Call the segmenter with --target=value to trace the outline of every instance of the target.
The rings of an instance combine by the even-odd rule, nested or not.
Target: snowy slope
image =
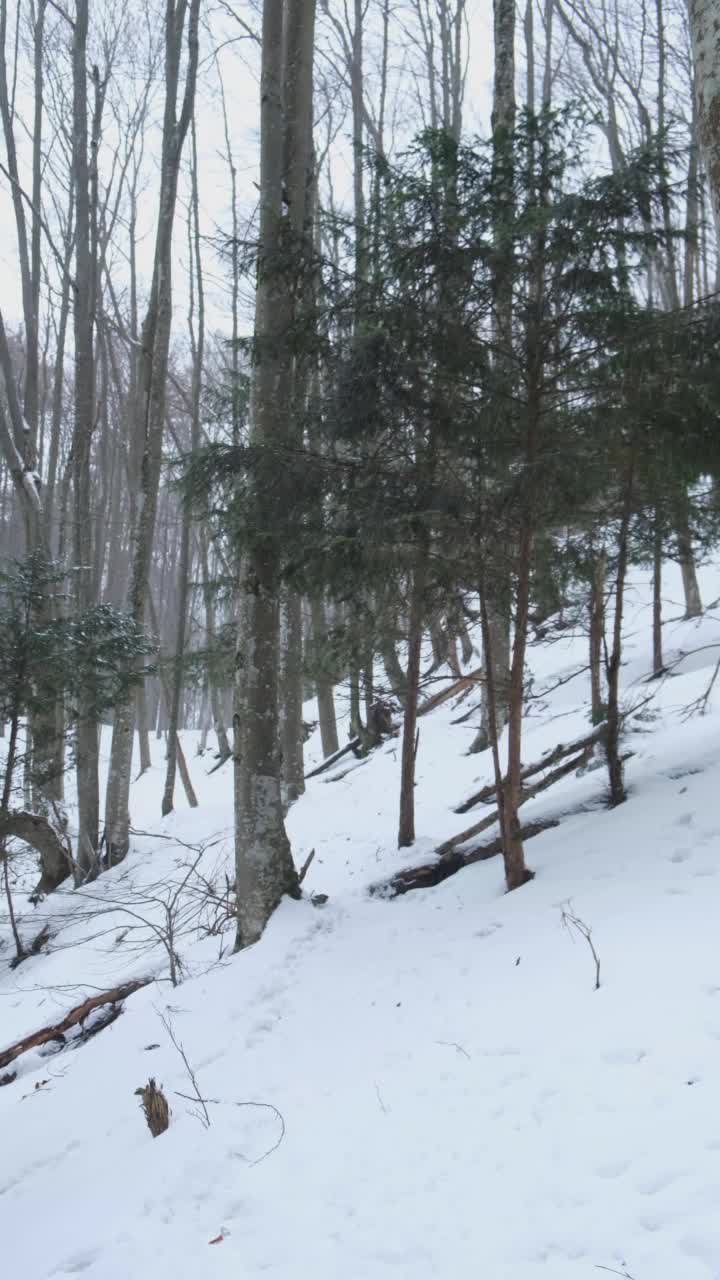
[[[16,1082],[0,1089],[0,1233],[3,1273],[29,1280],[81,1275],[98,1280],[197,1280],[268,1276],[273,1280],[584,1280],[603,1268],[641,1280],[720,1279],[720,831],[720,685],[705,716],[687,719],[682,710],[706,688],[719,650],[720,620],[711,611],[699,623],[669,621],[664,630],[668,654],[709,646],[677,666],[628,737],[630,800],[612,813],[601,807],[603,771],[569,778],[527,806],[528,815],[572,813],[526,846],[537,880],[511,896],[503,895],[501,860],[474,865],[437,887],[390,901],[368,897],[367,886],[411,861],[423,861],[436,843],[472,822],[451,808],[491,775],[488,756],[466,756],[473,726],[452,724],[462,710],[447,704],[422,720],[418,769],[418,845],[400,854],[394,849],[399,752],[392,742],[340,781],[313,780],[289,821],[297,862],[316,849],[305,888],[330,895],[326,906],[285,902],[259,945],[238,957],[228,954],[233,935],[197,937],[198,914],[189,912],[178,944],[186,980],[173,990],[162,946],[151,946],[166,881],[183,879],[195,845],[208,844],[199,868],[221,883],[231,826],[231,766],[205,779],[203,763],[190,761],[203,803],[195,813],[180,807],[162,827],[157,816],[161,766],[136,784],[135,819],[145,830],[127,863],[87,891],[61,895],[36,909],[19,902],[29,936],[49,913],[54,935],[51,952],[0,973],[0,1047],[55,1018],[93,989],[152,972],[160,979],[128,999],[122,1017],[80,1048],[19,1059]],[[587,731],[585,674],[565,680],[586,662],[584,638],[567,635],[530,655],[538,697],[529,708],[525,760]],[[637,574],[628,612],[627,697],[645,698],[650,639],[648,581]],[[133,1092],[152,1074],[162,1083],[174,1109],[169,1131],[152,1140]],[[191,1081],[160,1017],[169,1018],[208,1102],[209,1129],[194,1114]],[[588,945],[562,926],[567,902],[592,930],[602,968],[599,992]],[[669,569],[666,617],[680,616],[678,579]],[[720,577],[707,570],[702,585],[707,601],[720,594]]]

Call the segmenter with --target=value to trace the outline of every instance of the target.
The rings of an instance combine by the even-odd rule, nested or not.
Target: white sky
[[[241,225],[255,205],[257,197],[258,127],[259,92],[256,50],[248,39],[224,48],[219,58],[225,89],[234,161],[237,169],[238,197]],[[202,233],[213,238],[219,230],[229,231],[231,222],[230,182],[225,151],[224,127],[211,50],[210,34],[206,29],[201,36],[201,70],[197,100],[197,132],[200,163],[200,192]],[[464,127],[470,132],[488,130],[492,67],[492,0],[468,0],[470,39]],[[21,315],[19,275],[17,267],[15,226],[7,181],[0,174],[0,303],[7,325],[18,326]],[[205,244],[207,327],[220,330],[229,330],[228,264],[221,261],[210,243]],[[188,303],[185,204],[188,190],[184,187],[176,216],[174,283],[175,309],[174,339],[183,341]],[[140,271],[148,278],[151,269],[158,176],[153,172],[140,199],[139,216],[142,238],[139,250]],[[335,183],[341,196],[350,190],[349,115],[339,138],[348,140],[347,159],[339,153],[334,162]],[[219,39],[235,36],[237,30],[227,18],[222,25]],[[23,108],[22,92],[17,99]]]

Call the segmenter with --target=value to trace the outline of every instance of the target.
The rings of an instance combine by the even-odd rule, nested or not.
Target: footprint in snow
[[[673,863],[682,863],[690,859],[693,851],[690,849],[676,849],[670,856],[668,860]]]
[[[637,1189],[642,1195],[653,1196],[663,1191],[677,1181],[681,1174],[674,1172],[661,1172],[639,1180],[637,1184]]]
[[[630,1167],[630,1161],[626,1160],[618,1160],[603,1163],[597,1166],[595,1170],[596,1176],[605,1179],[614,1179],[620,1177],[627,1172]]]
[[[76,1255],[62,1263],[60,1267],[52,1274],[56,1276],[73,1275],[79,1274],[89,1269],[100,1255],[100,1250],[89,1250]]]
[[[646,1051],[638,1049],[625,1049],[606,1053],[602,1055],[603,1061],[608,1065],[619,1066],[636,1065],[647,1057]]]

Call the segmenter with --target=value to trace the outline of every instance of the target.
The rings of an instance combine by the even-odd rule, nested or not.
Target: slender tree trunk
[[[652,622],[653,654],[653,675],[659,675],[664,671],[662,633],[662,568],[663,546],[663,531],[661,518],[659,512],[655,511],[653,553],[653,599]]]
[[[205,334],[204,287],[201,252],[197,152],[194,116],[191,122],[191,200],[188,221],[188,246],[191,264],[190,280],[191,290],[188,321],[193,360],[191,395],[191,451],[196,452],[200,442],[200,422]],[[191,513],[188,503],[182,503],[181,538],[178,572],[178,607],[176,640],[169,717],[166,777],[161,808],[163,817],[173,810],[180,709],[184,683],[184,667],[192,561],[191,542]]]
[[[623,506],[619,534],[614,607],[615,611],[613,624],[612,647],[606,657],[607,695],[607,728],[605,738],[606,759],[608,770],[610,804],[614,807],[623,803],[626,798],[624,767],[620,750],[620,675],[622,655],[622,633],[625,589],[629,557],[629,536],[634,486],[634,456],[631,454],[627,464],[624,481]]]
[[[481,688],[481,723],[469,751],[474,753],[486,750],[491,744],[490,722],[494,719],[499,735],[507,724],[510,683],[510,623],[509,608],[505,602],[499,605],[496,592],[495,598],[486,604],[488,623],[483,639],[483,661],[485,676]],[[487,680],[487,671],[489,662],[493,668],[493,681]],[[496,700],[491,707],[491,698]]]
[[[173,810],[175,777],[178,759],[178,730],[184,678],[185,648],[186,643],[189,585],[191,567],[190,544],[190,524],[189,515],[186,510],[183,515],[178,573],[178,594],[177,627],[172,677],[169,687],[170,693],[165,782],[161,806],[162,816],[166,816]]]
[[[689,525],[687,492],[683,485],[678,491],[678,497],[675,508],[675,526],[679,561],[682,579],[685,602],[685,617],[689,619],[702,615],[703,610],[696,570],[692,539]]]
[[[417,561],[412,574],[409,605],[408,632],[408,663],[401,758],[400,808],[398,836],[398,848],[410,846],[415,842],[415,774],[417,747],[417,716],[420,680],[425,591],[428,548],[425,544],[419,548]]]
[[[148,709],[146,680],[142,680],[139,684],[136,691],[136,710],[138,741],[140,764],[139,772],[141,776],[152,767],[152,762],[150,749]]]
[[[500,237],[503,220],[510,221],[513,207],[513,142],[516,118],[515,67],[515,37],[516,17],[515,0],[493,0],[494,32],[494,77],[492,122],[494,161],[494,183],[500,198]],[[510,695],[510,589],[507,585],[495,588],[486,602],[489,624],[486,641],[494,646],[490,659],[494,672],[493,686],[496,697],[500,699],[494,710],[498,734],[508,720],[509,709],[504,690]],[[501,246],[495,271],[493,316],[492,321],[496,352],[498,392],[509,407],[512,399],[513,296],[507,249]],[[487,746],[490,710],[487,704],[491,685],[486,678],[482,687],[481,727],[472,749],[479,750]],[[485,652],[483,660],[487,667],[488,656]]]
[[[605,581],[607,558],[604,548],[595,557],[592,573],[590,607],[590,668],[591,690],[591,722],[596,725],[602,722],[606,712],[602,688],[602,664],[603,642],[605,627]]]
[[[212,667],[212,662],[216,660],[217,638],[215,612],[208,556],[207,539],[202,528],[199,532],[200,562],[202,578],[202,591],[205,610],[207,643],[211,656],[211,669],[208,673],[209,692],[214,728],[217,740],[219,755],[222,761],[229,759],[232,753],[228,739],[223,707],[223,700]]]
[[[82,614],[96,602],[92,549],[91,452],[95,418],[95,373],[94,320],[96,287],[93,254],[93,223],[97,213],[91,197],[90,141],[87,93],[87,46],[89,15],[88,0],[77,0],[73,44],[73,173],[75,188],[75,286],[74,309],[75,363],[75,415],[72,454],[74,507],[73,540],[77,609]],[[78,834],[76,859],[81,876],[88,880],[98,873],[97,854],[99,827],[99,756],[98,723],[94,691],[91,687],[83,691],[79,699],[75,736],[78,808]],[[101,103],[96,103],[97,132],[102,108]],[[96,97],[100,91],[98,74],[95,68]],[[98,140],[93,128],[93,144]]]
[[[313,644],[318,657],[318,669],[316,680],[318,710],[323,756],[327,758],[339,749],[333,687],[333,683],[326,669],[324,655],[327,627],[324,603],[321,596],[313,595],[310,602]]]
[[[198,33],[200,0],[167,0],[165,27],[165,100],[161,154],[161,176],[152,285],[138,353],[137,423],[142,455],[138,512],[133,533],[134,542],[129,601],[130,611],[139,627],[144,623],[161,466],[172,311],[172,238],[177,196],[177,185],[183,146],[194,107],[198,60]],[[134,728],[134,699],[131,695],[116,709],[106,801],[106,838],[110,864],[125,858],[129,845],[129,806]],[[186,25],[188,50],[182,104],[178,115],[183,37]]]
[[[302,687],[303,675],[302,631],[302,603],[300,595],[290,589],[284,593],[281,634],[280,689],[280,738],[282,758],[282,778],[286,803],[288,807],[304,792],[303,711]]]

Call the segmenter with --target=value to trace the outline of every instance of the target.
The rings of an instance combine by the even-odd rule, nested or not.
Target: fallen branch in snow
[[[26,1052],[54,1041],[64,1043],[65,1032],[82,1023],[94,1009],[124,1001],[127,997],[151,982],[151,977],[131,981],[87,999],[71,1010],[57,1023],[39,1030],[25,1037],[0,1053],[0,1070]]]
[[[304,775],[306,781],[322,774],[333,767],[338,761],[351,751],[360,758],[361,763],[365,762],[366,753],[379,747],[390,738],[398,736],[399,729],[387,719],[382,726],[377,726],[373,733],[365,732],[352,738],[346,745],[328,757],[319,765]],[[327,781],[339,780],[340,774],[338,779],[328,779]]]
[[[434,710],[448,700],[465,693],[475,684],[479,683],[482,678],[482,668],[477,668],[476,670],[461,677],[450,686],[428,698],[418,709],[418,718]]]
[[[502,838],[498,837],[488,843],[464,853],[455,852],[437,858],[434,862],[406,868],[398,872],[389,880],[370,886],[369,892],[372,896],[387,897],[391,898],[402,895],[411,890],[432,887],[442,882],[464,868],[476,862],[488,860],[502,853]],[[544,831],[559,826],[559,819],[555,818],[527,824],[519,832],[521,840],[528,840]]]
[[[584,737],[569,744],[559,744],[540,760],[522,770],[521,779],[524,781],[570,755],[577,752],[583,752],[595,746],[602,737],[606,727],[604,722]],[[493,798],[496,793],[496,786],[494,782],[487,785],[461,802],[453,811],[459,814],[465,813],[478,804]]]
[[[304,775],[306,780],[316,777],[332,767],[335,763],[351,751],[360,746],[360,737],[357,736],[352,739],[344,746],[327,758],[319,765]]]
[[[306,876],[310,866],[315,856],[316,850],[313,848],[304,862],[300,870],[298,877],[298,884],[302,884]]]
[[[540,781],[522,789],[518,805],[522,805],[566,776],[586,764],[591,756],[594,742],[587,745],[576,755],[545,776]],[[445,856],[461,845],[495,824],[498,819],[498,810],[494,809],[477,823],[445,841],[435,851],[441,856]],[[538,772],[538,766],[533,766],[525,773],[526,778]]]

